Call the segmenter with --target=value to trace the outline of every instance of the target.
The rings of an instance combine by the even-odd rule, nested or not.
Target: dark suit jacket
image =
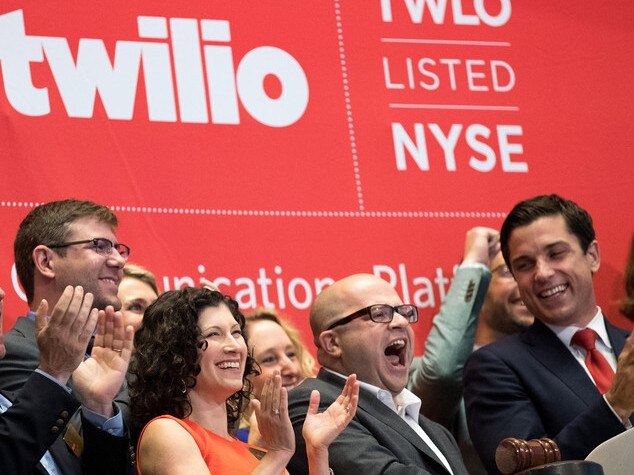
[[[599,444],[625,430],[623,425],[613,413],[582,367],[561,341],[546,325],[537,320],[532,326],[522,333],[510,336],[482,348],[473,354],[466,363],[464,375],[464,393],[470,435],[481,458],[490,473],[498,473],[495,464],[495,451],[500,441],[507,437],[515,437],[525,439],[548,437],[556,441],[561,451],[562,460],[583,459]],[[616,356],[620,354],[628,333],[606,322],[606,328]]]
[[[447,475],[447,471],[431,450],[406,422],[369,392],[361,388],[357,412],[355,416],[348,426],[331,445],[329,449],[329,463],[335,474],[440,474]],[[339,396],[345,382],[340,378],[322,369],[316,378],[310,378],[289,393],[289,412],[296,436],[296,451],[287,468],[292,475],[308,473],[305,446],[301,431],[308,405],[311,391],[318,388],[320,395],[320,413],[325,409]],[[455,441],[447,429],[421,416],[419,422],[423,429],[446,457],[455,475],[467,474]]]
[[[57,383],[38,373],[33,373],[19,393],[15,394],[3,393],[13,404],[7,411],[0,415],[0,465],[2,475],[27,475],[33,473],[47,473],[37,464],[49,447],[54,458],[57,453],[51,447],[65,427],[70,417],[79,408],[79,402]]]
[[[79,426],[84,442],[84,450],[81,460],[71,451],[63,439],[63,430],[54,438],[55,442],[50,448],[52,455],[64,474],[105,474],[109,475],[135,473],[131,457],[129,436],[117,437],[99,429],[84,419],[82,414]],[[24,390],[28,388],[27,384],[39,364],[39,351],[37,347],[34,321],[25,317],[19,317],[12,329],[5,335],[6,357],[0,361],[0,390],[9,391],[20,391],[19,398]],[[125,417],[128,412],[129,401],[125,384],[116,400]],[[33,411],[39,410],[41,406],[34,406]],[[68,420],[65,420],[61,428],[64,429]],[[69,411],[71,416],[76,411]],[[72,389],[72,379],[69,383]],[[79,403],[75,400],[77,409]]]

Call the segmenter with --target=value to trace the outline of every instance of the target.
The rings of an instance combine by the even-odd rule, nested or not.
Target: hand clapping
[[[355,415],[359,396],[359,385],[354,374],[350,374],[340,396],[322,413],[318,413],[320,395],[317,390],[312,390],[309,406],[303,426],[302,433],[307,446],[311,446],[315,448],[327,449],[330,444],[346,427]]]

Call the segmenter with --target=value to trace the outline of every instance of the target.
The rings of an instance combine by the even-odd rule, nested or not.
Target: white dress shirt
[[[397,396],[393,398],[390,392],[359,380],[359,386],[376,396],[378,400],[391,409],[408,424],[434,453],[446,468],[449,473],[453,475],[453,472],[446,458],[435,444],[419,424],[418,419],[422,400],[405,387]],[[327,368],[322,368],[344,379],[347,377]]]

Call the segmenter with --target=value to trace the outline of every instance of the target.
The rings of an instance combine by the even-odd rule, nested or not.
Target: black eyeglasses
[[[70,242],[53,244],[46,246],[50,248],[61,248],[71,246],[71,245],[86,244],[90,243],[98,254],[107,256],[111,254],[113,247],[123,259],[128,260],[130,253],[130,247],[121,243],[114,243],[108,239],[104,238],[94,238],[92,239],[82,240]]]
[[[357,318],[368,315],[372,321],[379,323],[388,323],[393,320],[394,312],[396,312],[406,318],[410,324],[418,321],[418,310],[415,305],[407,304],[393,306],[386,304],[375,304],[359,310],[335,322],[326,329],[330,330],[338,326],[346,324]]]

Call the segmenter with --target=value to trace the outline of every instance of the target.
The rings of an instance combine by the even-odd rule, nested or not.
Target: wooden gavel
[[[499,471],[505,475],[510,475],[537,466],[560,461],[561,457],[560,451],[556,443],[551,439],[546,438],[526,440],[514,438],[505,438],[498,446],[496,450],[495,460]]]

